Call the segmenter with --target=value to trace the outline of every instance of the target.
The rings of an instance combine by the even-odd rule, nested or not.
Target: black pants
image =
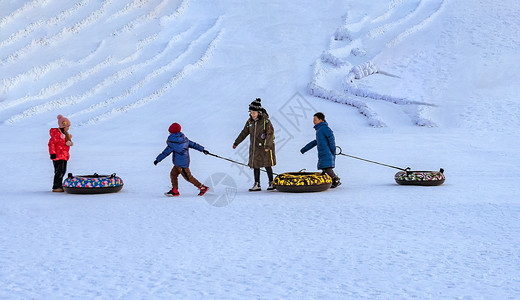
[[[67,161],[65,160],[55,160],[54,162],[53,160],[54,168],[54,174],[53,189],[57,189],[62,188],[63,178],[66,172],[67,165]]]
[[[329,175],[333,180],[337,180],[338,178],[338,177],[333,170],[333,168],[331,167],[329,168],[327,168],[323,169],[323,172]]]
[[[260,168],[254,168],[254,174],[255,182],[261,183],[260,182]],[[269,181],[270,182],[274,181],[273,180],[273,172],[272,167],[265,167],[266,170],[268,175]]]

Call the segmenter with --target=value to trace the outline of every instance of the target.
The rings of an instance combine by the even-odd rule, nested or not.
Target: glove
[[[206,155],[210,154],[209,153],[209,151],[207,150],[203,150],[203,153]]]
[[[52,160],[56,159],[56,154],[50,154],[50,159]]]
[[[153,165],[157,165],[159,163],[156,159],[153,163],[155,164]]]
[[[236,149],[237,147],[237,145],[233,145],[233,149]]]

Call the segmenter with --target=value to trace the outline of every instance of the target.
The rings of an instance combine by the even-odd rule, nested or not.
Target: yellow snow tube
[[[332,179],[329,175],[319,172],[292,172],[288,173],[283,173],[275,177],[273,184],[278,191],[285,192],[317,192],[324,191],[330,188],[332,183]]]

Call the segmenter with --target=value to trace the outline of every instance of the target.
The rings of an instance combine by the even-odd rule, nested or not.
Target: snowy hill
[[[293,298],[357,299],[448,298],[514,299],[520,297],[519,225],[520,201],[515,169],[520,163],[519,39],[519,3],[509,0],[500,2],[432,0],[346,1],[261,1],[73,0],[0,1],[0,162],[3,172],[0,193],[0,299],[36,299]],[[402,187],[392,182],[395,170],[338,156],[335,167],[344,184],[339,188],[316,194],[288,194],[265,191],[267,177],[262,175],[264,191],[252,194],[246,191],[252,184],[252,170],[192,151],[191,171],[199,180],[213,184],[207,197],[197,197],[193,186],[180,181],[181,197],[173,199],[162,196],[170,187],[170,158],[155,166],[151,163],[163,149],[169,124],[177,121],[186,135],[212,152],[239,161],[246,161],[248,142],[234,150],[230,147],[247,119],[248,103],[260,96],[276,129],[277,173],[316,169],[316,151],[301,155],[298,150],[315,137],[311,115],[322,110],[345,153],[403,167],[429,170],[446,169],[446,183],[438,187]],[[48,129],[55,126],[58,113],[71,119],[74,143],[67,171],[77,174],[118,172],[126,184],[118,194],[85,196],[50,193],[53,168],[47,152]]]

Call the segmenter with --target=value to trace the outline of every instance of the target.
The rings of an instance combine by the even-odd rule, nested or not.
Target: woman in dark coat
[[[247,121],[243,129],[236,139],[233,145],[234,150],[249,134],[250,138],[249,160],[248,163],[249,167],[253,168],[255,181],[254,186],[248,191],[261,191],[260,180],[260,168],[264,167],[266,170],[268,175],[269,183],[267,190],[274,190],[273,179],[273,173],[272,166],[276,165],[274,134],[274,128],[265,109],[261,105],[261,99],[259,97],[249,105],[250,118]]]

